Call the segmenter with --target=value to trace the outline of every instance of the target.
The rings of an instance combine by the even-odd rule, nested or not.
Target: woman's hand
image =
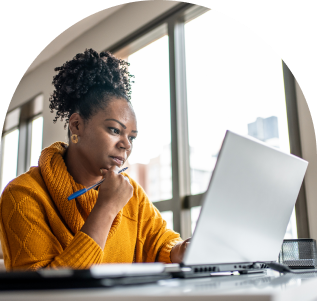
[[[121,174],[118,174],[118,166],[112,166],[109,170],[101,169],[103,175],[105,180],[100,184],[98,199],[96,205],[103,208],[107,208],[107,211],[115,217],[118,213],[127,203],[133,195],[133,188],[128,179]]]
[[[118,213],[127,203],[133,195],[133,188],[129,181],[122,175],[117,173],[118,167],[114,166],[107,170],[103,169],[103,174],[105,179],[100,186],[97,202],[88,217],[85,223],[81,229],[82,232],[88,234],[103,250],[112,224],[112,223]]]
[[[173,264],[174,263],[180,263],[182,262],[185,251],[189,244],[191,238],[189,238],[185,240],[185,241],[177,243],[173,248],[171,251],[170,257]]]

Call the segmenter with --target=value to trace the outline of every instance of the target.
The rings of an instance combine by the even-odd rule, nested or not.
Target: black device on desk
[[[203,197],[202,207],[195,231],[178,271],[174,268],[173,276],[182,277],[196,277],[209,276],[215,273],[226,272],[252,273],[261,271],[277,260],[286,230],[306,171],[308,163],[300,158],[290,155],[250,137],[246,137],[227,131],[207,190]]]
[[[5,290],[27,290],[50,289],[88,288],[107,287],[111,287],[121,285],[146,284],[155,282],[159,280],[167,279],[171,279],[171,274],[164,272],[164,265],[160,263],[148,263],[144,264],[111,264],[97,265],[93,266],[89,269],[83,270],[59,269],[60,270],[44,269],[32,272],[4,272],[0,273],[0,291]]]

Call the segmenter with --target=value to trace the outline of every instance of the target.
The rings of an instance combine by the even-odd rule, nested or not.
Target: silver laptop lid
[[[284,153],[277,149],[270,147],[259,141],[227,131],[218,158],[209,186],[203,197],[202,210],[192,239],[183,259],[184,265],[214,264],[265,261],[276,261],[278,256],[288,223],[300,189],[308,163],[300,158]]]

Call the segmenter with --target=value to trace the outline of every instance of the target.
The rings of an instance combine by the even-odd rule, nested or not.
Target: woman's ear
[[[70,135],[75,134],[79,136],[81,136],[82,132],[83,132],[84,124],[83,118],[77,113],[73,113],[70,117],[69,120],[69,125]]]

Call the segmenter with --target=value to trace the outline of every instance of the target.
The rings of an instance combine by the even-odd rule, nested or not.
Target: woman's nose
[[[123,148],[127,151],[130,151],[132,146],[131,142],[129,141],[128,137],[123,137],[119,143],[119,148]]]

